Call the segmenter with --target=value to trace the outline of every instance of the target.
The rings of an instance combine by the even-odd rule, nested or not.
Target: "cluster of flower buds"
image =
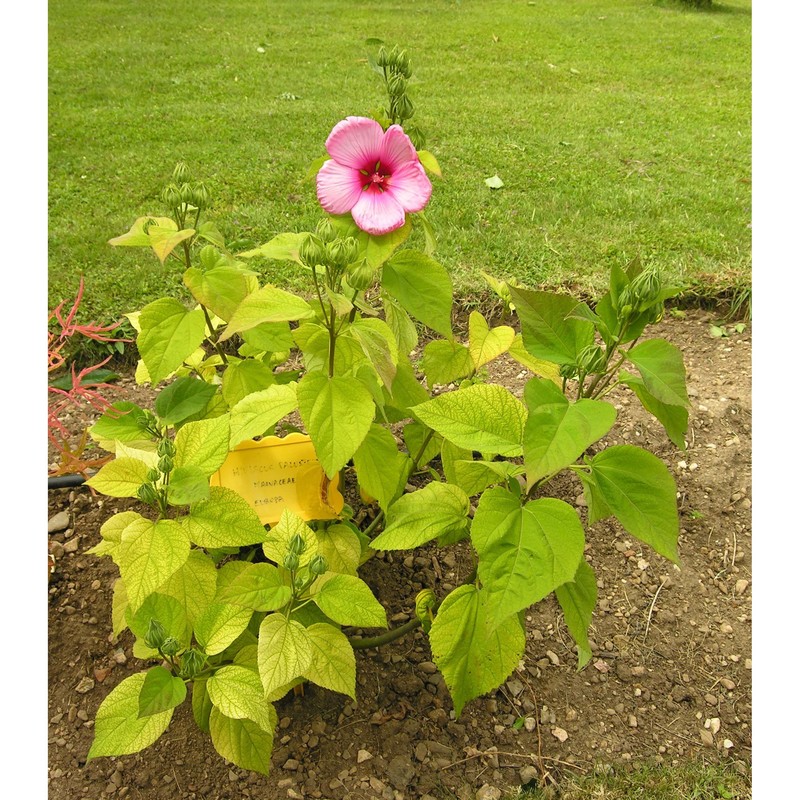
[[[577,358],[577,367],[579,372],[585,375],[595,374],[603,371],[606,365],[606,351],[600,344],[591,344],[582,349]]]
[[[384,47],[380,48],[377,61],[378,65],[383,71],[389,96],[389,107],[386,112],[389,119],[402,125],[413,117],[415,112],[414,105],[408,95],[408,82],[412,74],[410,59],[407,52],[396,45],[388,52]],[[403,126],[410,137],[414,146],[418,148],[422,146],[421,135],[418,130]],[[415,140],[415,135],[420,141]]]
[[[660,275],[656,269],[646,269],[640,273],[626,286],[620,292],[617,301],[617,307],[620,317],[626,319],[636,314],[653,309],[657,318],[663,311],[663,303],[660,299],[663,287]]]
[[[299,249],[299,256],[301,261],[311,269],[321,266],[340,272],[358,260],[359,248],[356,239],[352,237],[338,238],[329,220],[325,219],[317,228],[317,233],[306,235]]]
[[[301,534],[297,533],[292,536],[289,542],[287,553],[283,561],[283,566],[292,573],[298,569],[300,561],[300,556],[305,552],[306,544]]]
[[[204,209],[208,207],[211,199],[209,191],[202,181],[192,181],[187,165],[183,162],[178,162],[173,172],[172,181],[165,186],[161,195],[163,201],[173,212],[184,211],[190,206],[196,209]]]

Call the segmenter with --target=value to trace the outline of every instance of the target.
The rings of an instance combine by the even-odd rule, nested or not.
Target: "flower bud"
[[[425,137],[421,130],[414,126],[404,126],[404,131],[409,137],[416,150],[424,149],[426,141]]]
[[[194,203],[198,208],[203,209],[207,208],[209,206],[211,198],[209,190],[203,182],[197,182],[194,187]]]
[[[396,67],[398,58],[400,53],[398,45],[394,45],[392,49],[388,54],[386,60],[387,66],[391,68]]]
[[[288,571],[292,572],[296,571],[299,565],[299,558],[298,554],[290,550],[286,556],[283,561],[283,565]]]
[[[165,455],[160,458],[158,464],[158,469],[164,474],[170,473],[174,466],[174,462],[170,456]]]
[[[405,93],[397,99],[397,107],[398,117],[403,120],[410,119],[414,114],[414,107],[412,102]]]
[[[309,569],[312,574],[318,576],[324,574],[328,569],[327,561],[324,556],[317,554],[311,560],[309,564]]]
[[[175,446],[171,439],[167,438],[161,438],[158,443],[157,448],[157,454],[160,456],[174,456],[175,452]]]
[[[182,183],[179,188],[180,196],[182,203],[190,205],[194,205],[195,198],[193,185],[187,183]]]
[[[180,672],[183,677],[191,679],[201,672],[206,662],[207,658],[205,654],[195,649],[191,649],[184,653],[181,659],[181,668]]]
[[[577,357],[577,361],[578,369],[587,374],[597,373],[603,369],[605,357],[605,350],[599,345],[593,344],[587,346],[581,350]]]
[[[148,625],[148,629],[144,637],[144,642],[146,646],[152,649],[158,649],[162,647],[167,637],[166,630],[162,624],[157,619],[151,618]]]
[[[400,73],[395,73],[388,79],[388,89],[391,96],[396,98],[405,94],[406,88],[406,80]]]
[[[186,183],[190,178],[189,169],[185,162],[179,160],[174,169],[172,178],[173,178],[174,183],[179,184]]]
[[[386,66],[388,62],[388,55],[386,50],[384,46],[381,46],[378,53],[377,62],[378,66],[382,67],[382,68]]]
[[[182,201],[180,191],[178,187],[175,183],[169,183],[163,190],[161,195],[164,202],[169,208],[174,209],[181,205]]]
[[[325,263],[326,249],[320,238],[313,234],[309,234],[303,240],[299,249],[299,257],[304,264],[312,268],[321,263]]]
[[[297,533],[291,537],[288,547],[290,552],[300,555],[305,551],[306,547],[305,541],[301,534]]]
[[[567,364],[562,364],[560,367],[559,373],[561,377],[569,379],[574,377],[577,373],[577,369],[575,365]]]
[[[137,491],[138,498],[148,505],[152,505],[156,504],[158,500],[158,496],[156,491],[151,483],[146,483],[141,485]]]
[[[316,230],[316,234],[323,243],[327,244],[337,238],[336,231],[330,218],[326,216],[317,224]]]
[[[412,73],[410,59],[406,51],[404,50],[397,56],[396,66],[397,70],[407,79],[410,78]]]
[[[336,267],[343,268],[347,266],[349,262],[350,249],[343,239],[337,239],[326,245],[326,251],[329,259]]]
[[[159,480],[161,476],[161,472],[155,468],[150,468],[148,471],[146,476],[149,483],[153,483]]]
[[[658,300],[662,288],[662,284],[660,276],[656,270],[648,269],[639,274],[632,282],[630,287],[632,296],[638,301],[637,305],[639,309],[647,308]]]
[[[348,265],[346,279],[348,284],[354,289],[362,291],[368,288],[374,282],[374,271],[372,267],[368,262],[366,258],[352,262]]]
[[[180,642],[175,638],[170,636],[165,638],[160,648],[161,653],[166,656],[175,656],[181,650]]]

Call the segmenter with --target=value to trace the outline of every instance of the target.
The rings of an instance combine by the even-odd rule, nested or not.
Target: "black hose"
[[[66,475],[48,476],[48,490],[72,487],[82,485],[86,480],[86,476],[75,474]]]

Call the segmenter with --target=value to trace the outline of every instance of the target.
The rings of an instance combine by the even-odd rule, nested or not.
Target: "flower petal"
[[[371,170],[381,156],[381,143],[384,136],[382,127],[378,122],[370,118],[350,116],[340,122],[333,128],[326,141],[326,149],[333,159],[343,165],[357,170],[366,169]]]
[[[432,191],[432,185],[421,163],[417,161],[413,163],[408,163],[393,172],[384,193],[391,195],[402,207],[406,212],[416,212],[421,210],[428,204]]]
[[[410,162],[418,161],[417,153],[409,137],[399,125],[391,125],[383,136],[380,155],[382,167],[391,172]]]
[[[382,192],[378,189],[371,187],[364,191],[356,204],[351,211],[354,222],[361,229],[373,235],[381,235],[400,228],[405,223],[405,213],[398,201],[388,192]]]
[[[362,191],[361,175],[358,170],[345,166],[331,159],[325,162],[317,175],[316,181],[317,197],[324,210],[332,214],[343,214],[351,210],[359,199]]]

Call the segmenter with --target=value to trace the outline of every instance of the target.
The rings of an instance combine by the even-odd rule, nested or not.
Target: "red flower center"
[[[362,182],[362,186],[365,191],[371,189],[376,189],[383,192],[389,183],[390,175],[381,169],[381,163],[377,162],[372,170],[362,169],[360,171],[363,177]]]

